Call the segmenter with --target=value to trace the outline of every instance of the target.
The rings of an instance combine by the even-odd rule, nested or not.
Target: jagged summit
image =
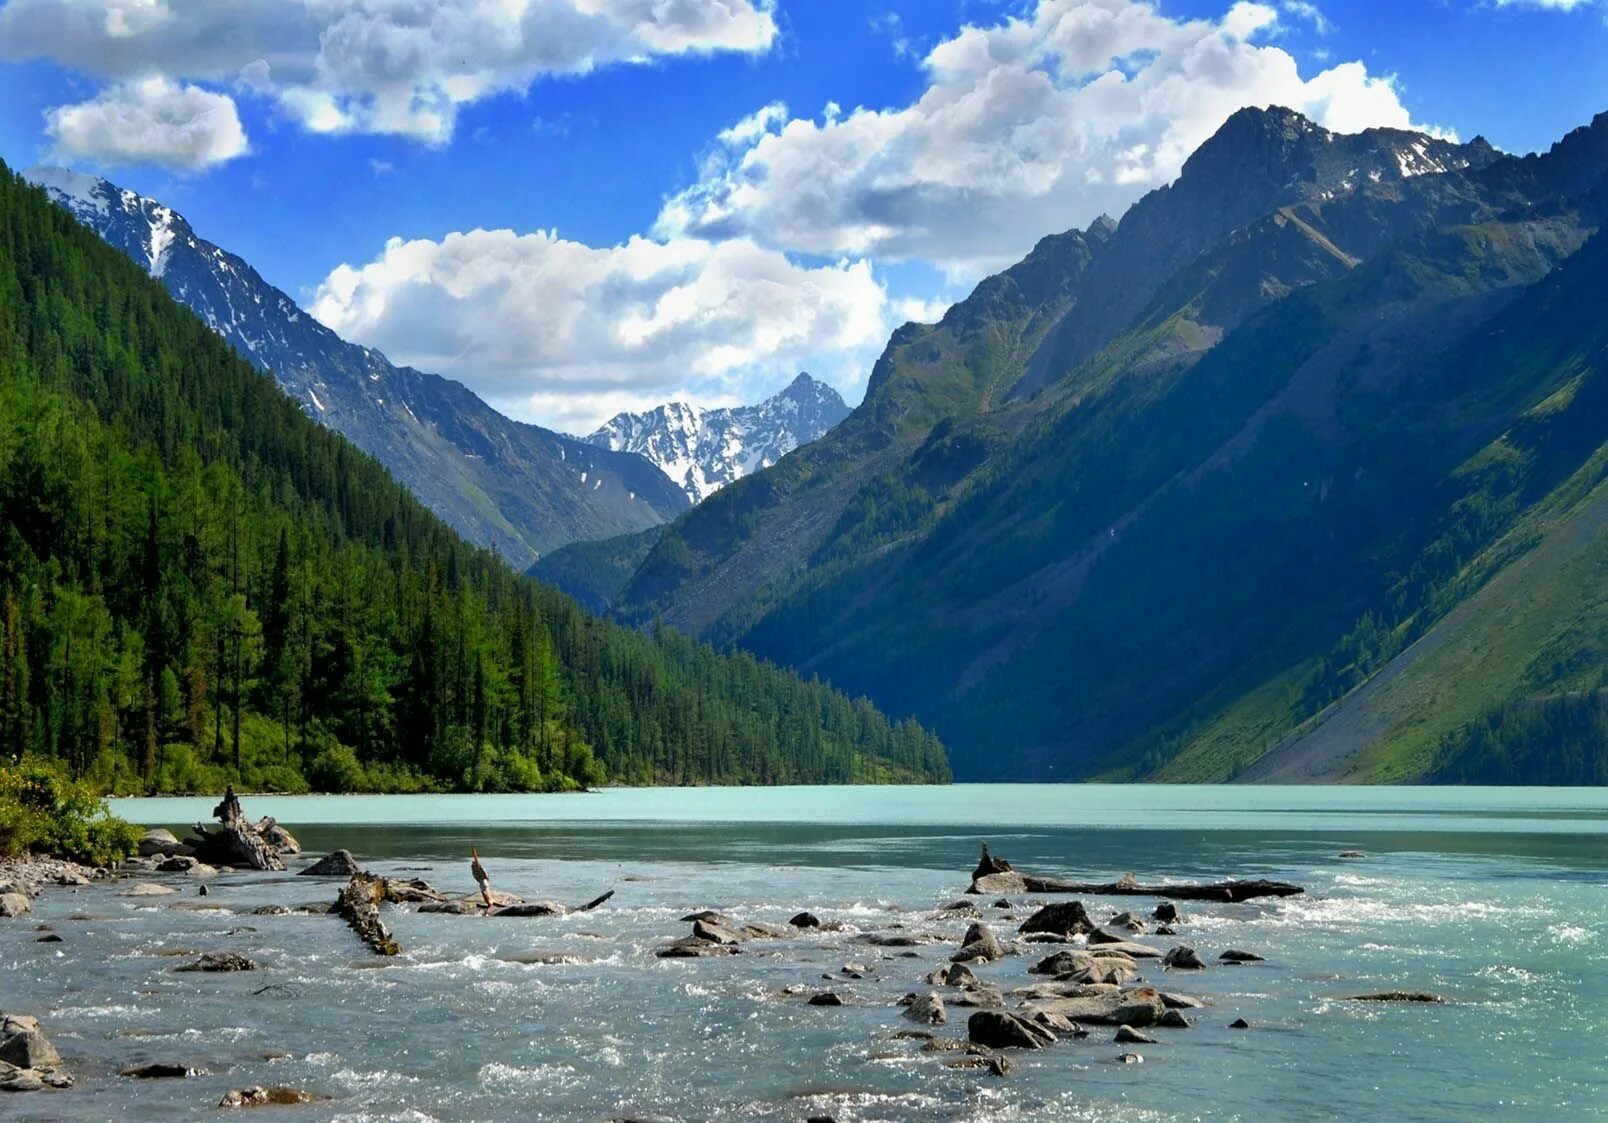
[[[379,351],[346,341],[304,311],[241,258],[198,236],[181,214],[159,202],[100,178],[57,167],[37,167],[23,174],[83,224],[145,269],[258,369],[269,373],[310,414],[380,460],[427,505],[475,543],[494,549],[522,568],[542,553],[578,539],[606,537],[654,526],[686,508],[685,497],[640,457],[615,454],[573,438],[503,417],[458,382],[390,363]]]
[[[746,407],[706,409],[684,402],[672,402],[642,413],[620,413],[585,439],[595,446],[639,454],[660,468],[695,504],[721,487],[772,464],[792,450],[819,438],[848,415],[849,409],[832,387],[802,372],[787,387],[760,403]]]

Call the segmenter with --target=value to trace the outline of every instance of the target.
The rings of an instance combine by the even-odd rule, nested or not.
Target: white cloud
[[[1600,0],[1495,0],[1496,7],[1512,7],[1533,8],[1557,11],[1571,11],[1596,5]]]
[[[793,252],[925,260],[965,276],[1018,260],[1042,234],[1085,225],[1104,211],[1117,216],[1141,194],[1174,178],[1186,157],[1234,111],[1246,105],[1286,105],[1342,132],[1378,125],[1412,126],[1392,79],[1371,74],[1361,62],[1345,63],[1304,78],[1291,54],[1265,40],[1278,30],[1278,10],[1266,4],[1236,2],[1218,19],[1174,19],[1142,0],[1040,0],[1030,14],[986,27],[966,26],[926,54],[927,87],[911,105],[808,118],[751,117],[735,132],[753,139],[713,151],[698,182],[666,201],[655,228],[661,237],[744,238]]]
[[[250,148],[234,102],[228,95],[170,81],[161,77],[149,78],[111,85],[86,102],[54,108],[46,112],[46,131],[53,141],[55,157],[66,161],[85,160],[104,165],[147,163],[194,170],[221,163],[245,154]]]
[[[435,143],[451,137],[459,107],[500,92],[526,89],[542,75],[580,74],[604,65],[720,51],[766,51],[778,34],[770,0],[303,0],[10,0],[0,10],[0,58],[44,58],[102,78],[125,81],[157,74],[173,79],[239,82],[244,89],[276,98],[283,110],[311,131],[399,133]]]
[[[643,408],[677,396],[703,400],[744,400],[758,385],[803,368],[840,374],[846,356],[866,369],[890,329],[891,304],[868,262],[860,260],[808,267],[740,238],[716,244],[691,238],[664,242],[635,237],[618,247],[594,248],[545,231],[521,235],[509,230],[475,230],[435,240],[391,240],[375,261],[338,267],[319,285],[312,314],[344,336],[381,349],[393,360],[459,378],[494,405],[512,415],[584,433],[622,408]]]

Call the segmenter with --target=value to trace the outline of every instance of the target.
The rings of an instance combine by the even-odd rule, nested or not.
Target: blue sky
[[[420,0],[327,0],[319,24],[299,0],[4,0],[0,19],[0,156],[17,168],[46,160],[98,172],[180,209],[200,233],[239,254],[347,336],[460,379],[514,416],[581,431],[618,409],[684,396],[715,405],[756,398],[810,368],[856,400],[888,329],[906,317],[929,317],[1045,234],[1114,211],[1173,176],[1182,157],[1239,104],[1280,100],[1347,131],[1376,124],[1433,127],[1521,152],[1544,146],[1608,106],[1608,5],[1598,0],[1334,0],[1265,2],[1097,0],[866,2],[839,0],[692,0],[657,8],[636,0]]]

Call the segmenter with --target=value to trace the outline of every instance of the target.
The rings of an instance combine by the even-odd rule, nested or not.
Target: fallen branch
[[[386,897],[386,880],[361,872],[354,875],[337,897],[335,911],[344,918],[360,939],[379,955],[394,956],[400,954],[400,947],[380,918],[379,905]]]
[[[1115,882],[1103,883],[1081,882],[1035,876],[1018,872],[1005,860],[993,857],[985,843],[979,865],[974,871],[969,894],[989,894],[1018,892],[1107,896],[1147,896],[1184,900],[1211,901],[1231,903],[1261,897],[1286,897],[1304,893],[1303,887],[1264,879],[1224,881],[1206,884],[1168,884],[1142,885],[1130,874]]]

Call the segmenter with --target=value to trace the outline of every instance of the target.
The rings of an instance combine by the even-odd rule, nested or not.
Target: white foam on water
[[[1563,923],[1549,926],[1546,930],[1546,934],[1555,942],[1573,945],[1583,944],[1593,941],[1594,935],[1592,930],[1579,925]]]
[[[492,1062],[481,1067],[477,1076],[481,1083],[497,1090],[521,1090],[534,1088],[563,1087],[573,1086],[576,1082],[576,1068],[567,1064],[515,1066],[499,1062]]]
[[[420,1084],[420,1078],[391,1070],[381,1069],[366,1071],[360,1071],[348,1068],[333,1072],[331,1078],[342,1083],[355,1090],[377,1087],[386,1087],[399,1084]]]

